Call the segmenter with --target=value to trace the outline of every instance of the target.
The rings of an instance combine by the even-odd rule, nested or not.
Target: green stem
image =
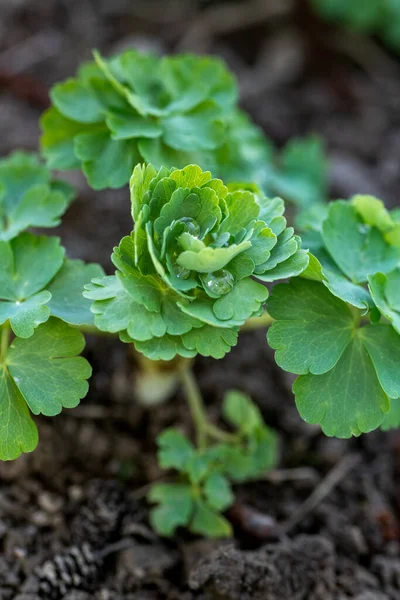
[[[241,331],[249,331],[261,328],[265,328],[272,324],[275,320],[265,311],[261,316],[257,317],[251,317],[245,321],[244,325],[241,327]]]
[[[197,433],[197,444],[200,450],[206,449],[208,438],[223,442],[237,442],[237,436],[221,429],[212,423],[208,421],[207,415],[198,385],[191,369],[186,369],[182,371],[181,377],[188,403]]]
[[[6,322],[1,329],[0,346],[0,364],[4,362],[6,358],[8,350],[10,338],[10,335],[11,331],[8,322]]]
[[[191,369],[187,369],[182,372],[181,377],[187,400],[197,433],[197,443],[200,450],[204,449],[207,444],[207,418],[205,409],[201,395],[192,371]]]
[[[207,432],[209,436],[214,439],[222,442],[233,443],[237,443],[240,439],[240,437],[234,434],[232,434],[221,429],[212,423],[207,422]]]

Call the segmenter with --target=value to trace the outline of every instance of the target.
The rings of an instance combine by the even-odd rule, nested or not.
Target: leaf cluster
[[[77,356],[84,348],[84,339],[80,332],[69,326],[93,325],[93,316],[89,310],[90,304],[82,295],[83,286],[90,278],[103,275],[102,268],[95,264],[86,265],[81,261],[67,259],[59,238],[33,234],[23,230],[31,226],[54,227],[74,195],[71,187],[62,182],[52,180],[49,172],[33,154],[16,153],[0,161],[0,334],[2,338],[0,361],[0,460],[14,459],[21,453],[33,450],[37,443],[37,429],[29,414],[57,415],[63,407],[75,407],[87,391],[91,369],[86,360]],[[9,347],[10,335],[15,336]]]
[[[268,295],[264,282],[269,282],[301,273],[308,265],[308,253],[300,249],[300,240],[286,224],[283,201],[277,198],[268,200],[255,186],[226,186],[196,165],[190,165],[180,170],[137,165],[131,180],[131,195],[134,229],[114,250],[112,260],[117,269],[114,276],[93,280],[83,295],[94,301],[92,307],[96,326],[101,330],[120,333],[121,340],[134,343],[137,350],[153,360],[169,360],[178,354],[185,357],[193,357],[198,354],[220,358],[236,344],[238,331],[247,318],[261,314]]]
[[[379,36],[387,45],[398,51],[400,50],[400,4],[395,0],[311,0],[311,4],[318,14],[322,16],[326,20],[346,26],[350,29],[361,33]]]
[[[151,521],[155,530],[162,535],[168,536],[173,535],[178,527],[185,527],[194,533],[210,537],[225,537],[231,535],[231,525],[221,513],[228,509],[234,502],[231,482],[240,482],[255,478],[275,465],[277,450],[277,441],[275,433],[265,426],[261,414],[249,397],[237,391],[230,391],[225,397],[223,405],[223,414],[226,421],[236,428],[237,433],[235,442],[217,444],[201,451],[196,449],[182,433],[175,429],[167,429],[158,438],[159,451],[158,456],[161,468],[176,470],[178,474],[178,481],[171,483],[160,483],[154,484],[149,494],[149,500],[156,505],[151,512]]]
[[[49,170],[40,162],[35,154],[20,151],[14,153],[7,157],[0,159],[0,241],[9,241],[28,228],[33,227],[49,228],[59,225],[60,219],[75,196],[73,188],[66,183],[52,178]]]
[[[325,434],[346,437],[370,431],[382,425],[386,427],[399,425],[400,381],[400,346],[399,323],[400,291],[400,226],[395,215],[387,211],[382,202],[371,196],[356,196],[349,201],[334,201],[327,207],[325,218],[314,221],[313,242],[313,255],[306,271],[289,283],[276,286],[268,304],[268,310],[276,320],[268,334],[268,342],[276,351],[275,360],[284,369],[299,375],[293,386],[300,415],[308,422],[320,424]]]
[[[234,78],[223,62],[213,57],[186,55],[160,58],[153,55],[129,50],[107,60],[95,51],[94,62],[82,65],[76,76],[54,86],[51,91],[52,106],[42,117],[42,150],[51,168],[64,169],[82,168],[90,185],[95,189],[120,187],[129,181],[134,166],[140,162],[153,163],[158,169],[162,166],[181,168],[191,163],[198,164],[226,182],[239,181],[257,183],[267,195],[279,195],[302,207],[326,199],[326,161],[320,140],[314,137],[291,141],[279,155],[264,134],[237,106],[238,89]]]
[[[162,165],[182,167],[191,162],[197,162],[209,168],[215,168],[215,151],[223,142],[228,121],[237,100],[237,87],[233,76],[226,68],[223,62],[215,58],[183,55],[160,58],[154,55],[129,50],[106,60],[98,52],[94,52],[95,62],[82,65],[76,76],[54,86],[51,91],[52,106],[42,117],[42,149],[50,167],[61,169],[82,168],[91,186],[96,189],[121,187],[128,182],[135,165],[142,161]]]

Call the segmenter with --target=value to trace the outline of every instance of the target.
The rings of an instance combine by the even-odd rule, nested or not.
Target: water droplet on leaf
[[[182,218],[178,220],[185,225],[185,230],[193,236],[198,237],[200,233],[200,227],[196,220],[189,217],[182,217]]]
[[[358,226],[358,230],[362,235],[366,235],[369,231],[370,230],[370,226],[366,224],[362,223],[359,223]]]
[[[175,261],[172,265],[172,269],[176,277],[180,279],[187,279],[190,275],[191,271],[187,269],[176,262]]]
[[[203,276],[203,282],[207,290],[212,294],[219,295],[223,295],[228,293],[232,289],[234,282],[234,276],[227,270],[223,269],[212,273],[208,273]]]

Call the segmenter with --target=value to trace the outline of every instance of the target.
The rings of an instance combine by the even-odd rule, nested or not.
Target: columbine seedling
[[[283,202],[279,199],[268,200],[259,190],[229,189],[219,180],[213,179],[210,172],[203,172],[198,166],[192,165],[180,170],[137,165],[131,180],[132,215],[135,224],[133,232],[123,239],[111,257],[117,269],[115,275],[93,280],[83,295],[92,300],[96,326],[103,331],[118,332],[123,341],[132,341],[137,350],[153,360],[171,360],[177,354],[190,359],[198,353],[220,359],[236,344],[239,328],[251,317],[261,314],[269,291],[260,282],[271,281],[301,273],[308,264],[308,253],[300,248],[300,240],[286,224]]]
[[[279,195],[304,209],[311,204],[322,202],[326,196],[326,161],[321,141],[314,137],[291,141],[279,156],[272,144],[237,106],[238,91],[236,81],[223,62],[216,58],[187,55],[160,58],[154,55],[130,50],[106,60],[98,52],[94,53],[94,62],[82,65],[76,76],[54,86],[50,93],[53,105],[41,118],[42,133],[41,146],[49,167],[63,170],[81,168],[93,189],[118,188],[128,183],[135,165],[141,162],[151,163],[157,168],[163,166],[181,168],[191,163],[198,164],[226,182],[244,181],[258,184],[267,195]]]
[[[223,64],[215,59],[186,56],[162,59],[129,51],[107,61],[95,53],[95,62],[81,67],[78,76],[52,88],[53,105],[43,118],[42,149],[50,167],[65,169],[81,167],[93,188],[118,187],[130,180],[133,227],[111,254],[116,273],[106,276],[100,266],[67,259],[58,238],[32,234],[30,227],[55,227],[74,196],[68,184],[52,179],[50,171],[33,155],[18,153],[0,161],[0,459],[8,460],[35,449],[38,433],[30,414],[58,415],[62,408],[74,408],[87,391],[90,366],[79,354],[85,345],[81,331],[99,331],[118,335],[149,362],[179,360],[178,370],[195,428],[195,443],[177,429],[168,429],[158,437],[160,467],[174,471],[174,479],[156,483],[149,494],[153,527],[163,535],[172,535],[180,525],[207,536],[230,535],[231,526],[222,513],[233,503],[232,483],[254,479],[276,463],[276,436],[265,424],[258,408],[241,392],[231,391],[225,395],[221,415],[227,428],[210,423],[190,365],[198,354],[220,360],[237,342],[241,327],[272,324],[267,337],[280,366],[298,376],[293,387],[299,412],[307,422],[319,423],[326,434],[345,437],[400,424],[400,211],[388,212],[379,200],[365,195],[326,204],[326,163],[319,140],[291,141],[278,159],[264,136],[236,106],[236,82]],[[284,201],[270,193],[280,192],[300,208],[297,220],[304,242],[284,218]],[[286,279],[275,287],[270,298],[266,284]]]

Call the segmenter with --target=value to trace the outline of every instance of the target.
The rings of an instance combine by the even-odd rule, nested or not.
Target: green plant
[[[93,325],[90,303],[81,296],[82,286],[90,277],[103,275],[101,267],[65,258],[65,251],[57,237],[37,236],[22,230],[31,225],[46,227],[56,226],[73,196],[73,191],[67,184],[51,179],[49,171],[40,163],[34,154],[16,153],[0,161],[0,360],[0,459],[9,460],[34,449],[38,442],[37,429],[29,413],[51,416],[58,414],[63,407],[75,407],[87,392],[91,368],[84,358],[78,357],[84,346],[84,338],[76,326]]]
[[[327,20],[344,25],[349,28],[355,31],[367,34],[377,35],[388,45],[398,52],[400,49],[400,6],[397,0],[311,0],[311,4],[318,14]]]
[[[247,319],[262,313],[269,290],[259,282],[269,282],[301,273],[308,264],[308,253],[300,248],[300,241],[291,227],[287,229],[282,199],[267,199],[256,187],[253,191],[234,186],[230,191],[220,180],[212,179],[211,173],[192,165],[180,170],[137,165],[131,179],[132,216],[135,224],[133,232],[123,239],[111,257],[117,269],[115,275],[95,280],[86,288],[85,297],[92,300],[96,326],[101,330],[120,334],[122,341],[133,342],[137,350],[153,360],[170,360],[177,354],[189,358],[198,354],[222,358],[236,343],[239,329]]]
[[[237,106],[238,91],[236,81],[223,62],[215,58],[184,55],[163,58],[130,50],[106,60],[98,52],[94,53],[95,62],[82,65],[76,76],[54,86],[51,91],[52,107],[46,111],[41,120],[43,133],[41,141],[42,151],[50,168],[65,169],[82,168],[90,186],[96,189],[120,187],[127,183],[136,164],[142,162],[151,163],[157,168],[163,166],[181,168],[191,163],[198,164],[226,182],[243,181],[259,185],[267,195],[279,195],[303,208],[326,199],[326,162],[321,141],[312,136],[301,140],[292,140],[280,154],[276,152],[272,144]]]
[[[356,196],[350,201],[332,201],[313,239],[315,256],[304,274],[288,283],[276,286],[268,305],[269,314],[276,320],[268,332],[268,342],[276,351],[276,361],[284,369],[299,375],[293,387],[299,412],[308,423],[320,423],[325,434],[340,437],[348,437],[382,427],[400,426],[400,414],[397,406],[400,396],[400,340],[398,328],[400,245],[400,226],[379,200],[369,196]]]
[[[274,465],[276,461],[276,435],[264,423],[259,410],[247,396],[237,391],[231,391],[226,394],[223,404],[223,415],[226,421],[236,428],[236,434],[227,435],[225,441],[197,449],[182,433],[175,429],[167,429],[158,438],[159,451],[158,455],[159,463],[162,468],[175,470],[179,477],[178,481],[170,483],[155,483],[148,495],[150,501],[158,505],[151,511],[151,521],[155,529],[164,535],[172,535],[178,526],[185,526],[193,532],[210,537],[219,537],[232,534],[230,523],[219,513],[230,507],[235,500],[230,482],[239,482],[257,478]]]
[[[152,162],[158,166],[171,165],[182,167],[191,162],[197,162],[215,168],[213,151],[222,144],[227,123],[236,102],[237,88],[233,77],[220,60],[206,57],[200,58],[189,55],[162,58],[129,50],[108,60],[103,59],[98,52],[94,52],[95,62],[83,65],[76,76],[52,87],[51,96],[54,105],[42,117],[42,149],[50,167],[62,169],[82,168],[92,188],[120,187],[128,181],[134,166],[141,161]]]
[[[79,354],[84,346],[83,331],[117,334],[157,369],[157,361],[179,360],[175,371],[181,380],[195,429],[195,444],[176,429],[167,430],[158,437],[160,467],[173,470],[175,479],[156,483],[150,493],[152,525],[163,535],[172,535],[179,525],[208,536],[230,535],[230,525],[222,513],[233,503],[232,484],[257,478],[276,461],[276,435],[266,427],[259,410],[242,392],[231,391],[224,398],[222,416],[228,427],[220,427],[210,421],[191,369],[191,360],[198,354],[220,359],[236,344],[241,328],[271,325],[267,337],[280,366],[298,376],[293,387],[299,412],[306,421],[320,424],[325,434],[346,437],[381,428],[400,426],[400,210],[388,212],[381,201],[365,195],[326,204],[326,161],[318,139],[292,140],[278,158],[263,134],[237,109],[235,81],[219,61],[185,56],[162,60],[129,52],[105,62],[97,53],[95,63],[82,67],[77,79],[66,81],[52,91],[54,105],[44,117],[42,147],[50,165],[68,169],[82,165],[92,187],[121,186],[130,178],[133,231],[123,238],[112,254],[115,273],[106,277],[101,267],[67,259],[58,238],[32,234],[30,227],[55,227],[74,196],[68,184],[55,180],[35,156],[20,152],[0,161],[0,459],[8,460],[35,449],[38,433],[30,414],[56,415],[64,407],[72,409],[87,392],[90,366]],[[286,224],[284,201],[265,192],[281,193],[301,208],[297,218],[304,241]],[[210,163],[227,176],[227,185],[204,169]],[[200,164],[186,164],[189,144]],[[275,286],[270,297],[267,284],[281,279],[290,281]],[[151,157],[156,164],[135,164],[142,157]]]

